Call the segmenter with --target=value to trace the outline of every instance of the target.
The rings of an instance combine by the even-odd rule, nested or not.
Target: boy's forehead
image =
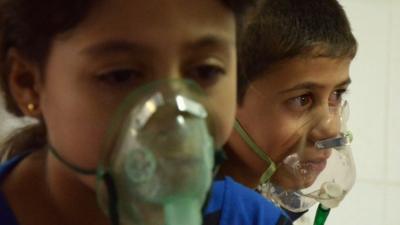
[[[349,70],[351,59],[338,59],[322,57],[306,58],[302,57],[298,57],[275,64],[275,66],[268,70],[263,72],[255,85],[262,87],[268,87],[271,89],[280,89],[287,87],[295,86],[301,84],[308,84],[303,86],[314,87],[326,85],[335,86],[343,83],[348,84],[349,78]]]

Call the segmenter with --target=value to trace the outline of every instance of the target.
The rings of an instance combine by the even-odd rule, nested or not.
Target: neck
[[[46,175],[50,196],[55,207],[60,213],[67,223],[65,224],[84,225],[92,224],[101,225],[109,225],[109,222],[105,215],[99,207],[97,201],[95,190],[95,176],[92,177],[81,175],[74,171],[68,168],[50,154],[48,154],[47,159],[47,168],[46,166],[47,173]]]
[[[224,148],[228,158],[221,166],[218,172],[218,177],[230,176],[236,181],[248,187],[253,188],[257,187],[259,180],[260,174],[255,171],[248,162],[247,164],[240,155],[238,155],[236,151],[234,151],[230,145],[226,145]]]

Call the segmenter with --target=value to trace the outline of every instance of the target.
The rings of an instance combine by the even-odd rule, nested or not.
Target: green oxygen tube
[[[314,221],[314,225],[324,225],[326,221],[330,211],[330,208],[325,207],[321,204],[319,204]]]

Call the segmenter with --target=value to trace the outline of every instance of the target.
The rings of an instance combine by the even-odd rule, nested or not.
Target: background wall
[[[21,126],[23,122],[19,120],[17,120],[13,118],[8,114],[5,112],[3,98],[2,100],[1,91],[0,93],[0,143],[9,132],[9,131],[14,129],[19,126]]]
[[[359,52],[352,65],[351,74],[353,81],[350,90],[349,96],[352,107],[350,121],[350,126],[353,130],[355,135],[354,146],[354,156],[357,164],[358,176],[356,183],[352,191],[345,199],[339,208],[332,210],[326,225],[399,225],[400,183],[400,0],[341,0],[352,24],[353,30],[360,44]],[[19,123],[6,117],[0,105],[0,139],[10,128],[17,127]],[[310,212],[308,216],[297,224],[311,224],[314,213]]]

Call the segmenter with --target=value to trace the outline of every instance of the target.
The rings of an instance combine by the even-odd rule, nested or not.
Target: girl
[[[242,10],[251,1],[179,0],[158,0],[142,1],[136,0],[64,1],[0,0],[0,42],[1,84],[4,91],[8,110],[18,116],[36,117],[39,123],[22,131],[4,146],[9,161],[1,167],[0,220],[1,224],[16,224],[29,225],[110,224],[109,218],[97,205],[94,177],[77,172],[65,165],[75,165],[81,168],[95,168],[99,164],[100,152],[110,118],[117,107],[130,91],[148,82],[166,78],[186,78],[194,80],[204,89],[213,112],[217,132],[216,145],[221,145],[229,136],[234,116],[236,71],[236,37],[239,27]],[[248,220],[247,212],[236,211],[236,222],[224,221],[229,225],[242,223],[244,214]],[[260,208],[276,210],[267,203],[250,194]],[[220,194],[213,192],[210,202],[215,202],[214,198]],[[57,154],[49,154],[49,149],[56,149]],[[277,216],[270,219],[275,223],[279,220]],[[257,217],[253,216],[248,223],[253,223]]]

